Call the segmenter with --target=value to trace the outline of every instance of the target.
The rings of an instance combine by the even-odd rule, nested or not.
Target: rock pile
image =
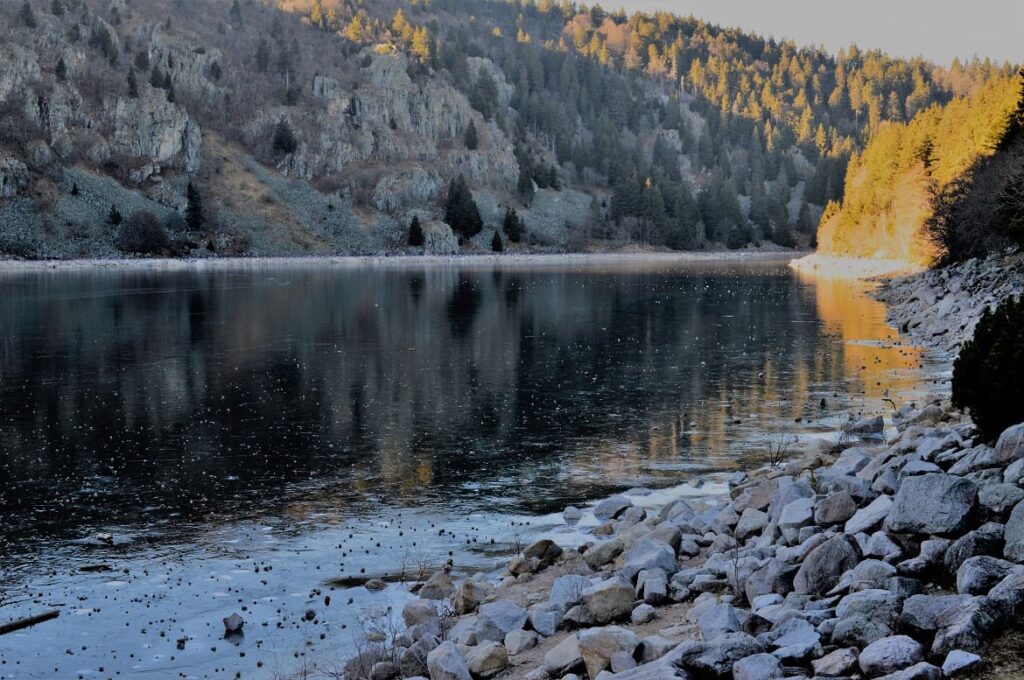
[[[806,456],[803,460],[737,477],[728,498],[703,511],[679,499],[649,516],[626,497],[609,498],[594,510],[605,522],[594,529],[595,541],[579,549],[563,549],[548,540],[537,541],[513,561],[504,582],[496,588],[476,579],[453,585],[446,617],[420,599],[409,604],[404,613],[408,628],[396,637],[394,650],[366,652],[350,664],[351,678],[364,674],[376,680],[427,675],[433,680],[507,677],[620,680],[731,678],[746,680],[792,677],[821,678],[855,677],[914,680],[954,677],[978,668],[989,644],[1024,608],[1024,423],[1007,430],[994,448],[975,441],[973,425],[930,405],[918,413],[906,408],[893,418],[900,435],[886,443]],[[683,627],[648,636],[637,628],[684,602],[700,636]],[[531,581],[550,583],[528,603],[513,602],[506,590]]]
[[[911,276],[894,278],[880,289],[878,297],[888,304],[888,320],[916,342],[949,351],[955,350],[972,337],[974,328],[985,309],[994,306],[1007,297],[1017,297],[1024,294],[1024,253],[1007,256],[996,255],[983,259],[973,259],[941,269],[933,269]]]

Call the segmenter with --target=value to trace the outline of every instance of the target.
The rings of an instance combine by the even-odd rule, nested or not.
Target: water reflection
[[[778,263],[661,265],[584,268],[245,268],[156,273],[141,271],[30,274],[5,277],[0,305],[0,514],[0,540],[17,553],[37,539],[78,535],[110,523],[143,527],[168,518],[196,519],[284,502],[284,494],[311,485],[329,486],[338,509],[374,503],[543,511],[640,480],[676,477],[688,463],[724,467],[783,422],[790,428],[824,429],[823,419],[851,406],[847,393],[878,398],[886,388],[912,388],[920,356],[891,344],[881,305],[841,285],[800,280]]]

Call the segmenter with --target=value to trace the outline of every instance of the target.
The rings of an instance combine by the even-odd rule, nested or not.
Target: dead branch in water
[[[0,635],[2,635],[20,630],[58,617],[61,611],[55,609],[44,612],[40,614],[24,618],[5,624],[0,624]]]

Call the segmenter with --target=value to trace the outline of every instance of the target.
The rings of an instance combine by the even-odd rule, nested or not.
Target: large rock
[[[862,615],[854,615],[839,620],[835,625],[832,632],[831,641],[833,645],[848,647],[864,647],[875,641],[892,635],[893,631],[890,626]]]
[[[850,519],[857,511],[857,504],[852,495],[846,491],[840,491],[830,495],[819,502],[815,510],[814,520],[818,525],[827,526],[843,523]]]
[[[774,680],[786,677],[781,662],[774,655],[762,653],[745,657],[734,664],[732,671],[733,680]]]
[[[632,501],[627,497],[620,495],[616,495],[604,500],[600,502],[594,507],[593,512],[594,516],[600,520],[607,520],[615,518],[627,509],[633,506]]]
[[[1024,501],[1015,506],[1006,524],[1004,536],[1005,541],[1004,554],[1006,559],[1018,562],[1024,562]]]
[[[878,680],[942,680],[942,671],[938,667],[923,661],[907,668],[878,678]]]
[[[475,630],[478,642],[486,641],[503,642],[505,637],[510,631],[523,628],[528,618],[526,610],[510,600],[501,600],[480,605]]]
[[[676,664],[698,678],[719,678],[728,677],[735,663],[739,660],[765,651],[763,645],[754,638],[744,633],[732,633],[718,637],[715,641],[701,643],[693,642],[685,642],[668,655]]]
[[[950,608],[959,608],[963,606],[970,600],[970,596],[960,595],[932,595],[920,594],[909,597],[903,604],[902,611],[898,619],[897,626],[901,632],[920,637],[927,637],[938,629],[938,618],[941,613]]]
[[[772,496],[768,511],[771,522],[777,524],[785,507],[792,502],[804,498],[813,498],[814,492],[809,484],[803,481],[796,481],[789,477],[783,477],[779,479],[778,484]]]
[[[1017,567],[1009,574],[1002,581],[989,591],[988,598],[997,611],[1002,619],[1008,619],[1020,614],[1024,605],[1024,567]]]
[[[1000,436],[996,445],[995,449],[997,461],[1004,467],[1016,461],[1024,458],[1024,423],[1019,423],[1005,430]]]
[[[813,498],[799,498],[788,504],[779,516],[778,525],[788,543],[793,544],[798,542],[801,528],[812,525],[814,520],[815,503]]]
[[[598,569],[611,562],[623,552],[625,545],[620,539],[611,539],[606,541],[602,541],[592,546],[583,554],[583,558],[587,565],[594,569]]]
[[[501,672],[510,665],[508,654],[503,644],[491,641],[485,641],[473,647],[470,647],[465,656],[465,661],[473,677],[478,678],[489,678]]]
[[[930,474],[908,478],[901,484],[885,524],[887,530],[898,533],[946,534],[962,532],[967,529],[972,521],[977,502],[977,486],[970,480],[951,475],[939,474]]]
[[[629,584],[618,578],[612,578],[601,582],[583,591],[582,596],[583,605],[593,620],[599,624],[603,624],[627,617],[632,611],[635,593],[634,588]]]
[[[848,676],[858,665],[858,651],[853,648],[841,648],[833,651],[819,659],[812,662],[812,667],[816,676],[828,678]]]
[[[1017,484],[1006,483],[986,484],[979,489],[979,504],[987,516],[997,521],[1003,521],[1008,513],[1017,505],[1024,500],[1024,491]]]
[[[990,639],[999,626],[998,611],[994,604],[983,595],[972,598],[960,607],[949,608],[940,613],[936,620],[937,630],[931,649],[933,656],[942,657],[955,649],[981,654],[987,647]]]
[[[844,532],[851,535],[863,532],[869,532],[883,522],[889,514],[893,505],[893,499],[887,495],[881,495],[865,507],[858,510],[846,523],[844,527]]]
[[[670,545],[662,541],[646,538],[642,538],[635,543],[625,554],[623,558],[623,566],[621,572],[624,577],[631,580],[642,570],[662,569],[668,574],[673,574],[677,569],[675,552]]]
[[[743,582],[744,592],[749,603],[759,596],[771,594],[785,594],[792,590],[794,575],[799,567],[789,564],[778,558],[771,558],[758,568],[753,571]]]
[[[560,605],[549,603],[542,603],[531,606],[528,613],[529,621],[531,626],[536,632],[545,637],[553,635],[557,630],[563,619],[564,611]]]
[[[982,665],[983,661],[979,655],[974,654],[960,650],[953,650],[948,653],[942,665],[942,673],[947,677],[951,678],[977,669]]]
[[[951,578],[957,573],[963,563],[973,557],[981,555],[998,555],[1003,553],[1005,525],[991,522],[983,525],[977,529],[966,533],[949,545],[942,558],[947,572]],[[922,544],[922,550],[928,541]]]
[[[698,626],[705,641],[711,641],[722,635],[739,631],[743,628],[737,611],[732,605],[723,603],[708,607],[700,616],[698,620]]]
[[[774,629],[760,636],[759,639],[768,643],[775,648],[774,655],[784,662],[800,663],[810,657],[821,656],[820,636],[812,624],[802,618],[790,618],[777,625]]]
[[[639,638],[630,630],[616,626],[590,628],[582,631],[578,634],[578,647],[590,678],[596,678],[601,671],[610,667],[612,658],[616,653],[624,652],[631,656],[639,643]]]
[[[898,595],[887,590],[881,589],[868,589],[849,594],[841,599],[836,607],[836,616],[840,619],[858,615],[883,624],[891,628],[895,625],[901,609],[901,603]]]
[[[734,530],[734,535],[737,540],[742,542],[748,537],[761,532],[768,523],[768,516],[765,512],[752,508],[746,508],[742,513]]]
[[[567,609],[581,602],[583,591],[590,587],[591,583],[589,579],[583,576],[574,574],[564,574],[555,579],[550,589],[548,601],[561,607]]]
[[[453,609],[459,614],[466,614],[475,611],[482,601],[496,592],[494,586],[487,582],[482,580],[467,579],[461,582],[451,597]]]
[[[409,601],[403,608],[402,613],[403,621],[407,627],[411,627],[420,624],[439,618],[436,607],[430,602],[422,599]]]
[[[1011,562],[988,556],[976,556],[965,561],[958,571],[956,578],[957,591],[962,594],[971,595],[986,595],[990,589],[1004,579],[1014,567]]]
[[[859,548],[854,538],[844,535],[836,535],[810,552],[795,575],[793,583],[795,592],[816,595],[822,595],[835,586],[843,573],[856,565],[860,556]]]
[[[447,598],[455,591],[455,587],[449,575],[443,571],[438,571],[431,575],[418,592],[421,598],[438,600]]]
[[[869,677],[876,677],[895,672],[910,667],[924,659],[924,649],[920,643],[905,635],[898,635],[881,639],[871,643],[861,652],[858,659],[861,670]]]
[[[536,632],[519,629],[511,631],[506,636],[504,643],[507,653],[511,655],[517,655],[537,645],[541,637]]]
[[[943,557],[951,543],[945,539],[931,539],[922,541],[919,556],[904,561],[897,564],[898,572],[905,576],[918,577],[936,569],[942,564]]]
[[[583,666],[583,660],[579,646],[577,636],[574,634],[567,637],[560,643],[544,654],[544,667],[552,677],[559,678],[575,669]]]
[[[550,539],[539,539],[527,547],[523,553],[526,558],[533,560],[537,560],[538,569],[542,569],[553,564],[556,559],[563,554],[563,549]]]
[[[446,640],[427,655],[427,667],[431,680],[472,680],[469,668],[465,660],[454,643]]]

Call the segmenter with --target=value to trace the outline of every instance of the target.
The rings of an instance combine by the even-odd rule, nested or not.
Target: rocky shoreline
[[[964,342],[972,337],[976,323],[986,309],[1006,298],[1024,294],[1024,252],[970,260],[943,268],[930,270],[917,274],[892,278],[883,282],[877,293],[877,298],[887,304],[888,321],[916,343],[954,354]]]
[[[346,668],[345,678],[459,680],[492,678],[638,680],[725,678],[760,680],[785,677],[926,680],[977,675],[993,668],[985,656],[993,643],[1014,634],[1013,618],[1024,610],[1024,422],[1007,430],[993,446],[980,442],[969,419],[938,400],[919,409],[908,404],[890,417],[851,423],[840,443],[813,442],[795,458],[731,478],[729,496],[698,503],[679,499],[660,508],[641,508],[626,495],[606,499],[587,511],[566,508],[566,525],[596,518],[587,543],[568,549],[545,537],[528,546],[509,563],[499,584],[478,576],[456,582],[442,570],[414,588],[420,596],[403,609],[404,631],[373,636]],[[951,353],[966,339],[986,306],[1022,290],[1024,257],[1015,254],[886,281],[877,296],[890,305],[889,320],[916,341]],[[1024,665],[1017,656],[991,677],[1017,677]]]
[[[592,530],[593,540],[579,548],[562,548],[549,539],[538,540],[513,559],[499,585],[478,577],[455,582],[442,570],[417,587],[419,597],[403,609],[404,631],[376,636],[346,668],[345,678],[460,680],[486,678],[573,679],[728,678],[743,680],[795,677],[915,680],[961,676],[983,667],[985,650],[1024,606],[1024,424],[1008,429],[994,447],[976,442],[971,422],[935,403],[918,410],[906,406],[892,418],[899,434],[884,442],[869,435],[850,448],[817,446],[782,465],[734,475],[728,499],[710,500],[705,508],[679,499],[650,514],[622,495],[600,502],[591,512],[603,522]],[[569,507],[564,515],[568,524],[578,520],[581,512]]]

